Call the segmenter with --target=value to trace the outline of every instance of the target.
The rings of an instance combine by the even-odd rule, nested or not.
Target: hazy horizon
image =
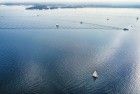
[[[116,3],[120,2],[127,3],[136,3],[134,2],[140,3],[140,1],[138,0],[19,0],[21,1],[17,0],[1,0],[0,2],[69,2],[67,3],[72,2],[76,2],[74,3],[83,2],[88,2],[86,3],[91,2],[100,2],[103,3],[101,2],[108,3]]]

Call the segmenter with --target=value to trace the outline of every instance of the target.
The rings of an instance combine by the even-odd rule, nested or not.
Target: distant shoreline
[[[75,8],[73,9],[80,8],[138,8],[138,9],[140,8],[140,4],[138,3],[137,5],[136,3],[130,4],[126,4],[122,3],[124,4],[116,3],[0,3],[0,5],[13,6],[22,6],[20,5],[29,6],[30,4],[30,7],[26,7],[26,10],[47,10],[60,9],[64,9]]]

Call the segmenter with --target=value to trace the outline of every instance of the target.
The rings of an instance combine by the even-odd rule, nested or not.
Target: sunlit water
[[[140,92],[140,31],[140,21],[136,21],[136,17],[140,15],[139,9],[113,9],[97,8],[70,9],[46,10],[24,10],[24,7],[20,6],[0,6],[0,94],[139,94]],[[80,24],[80,21],[96,24],[108,26],[113,26],[121,28],[125,27],[131,29],[128,31],[113,29],[107,29],[95,27],[97,29],[91,29],[92,25],[90,24]],[[97,71],[99,78],[95,80],[92,77],[92,72]],[[60,24],[60,29],[56,29],[55,24]]]

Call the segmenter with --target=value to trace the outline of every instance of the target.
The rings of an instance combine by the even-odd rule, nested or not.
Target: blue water
[[[136,17],[140,14],[138,9],[111,9],[95,8],[91,9],[87,8],[83,9],[75,9],[53,10],[43,10],[39,11],[35,10],[24,10],[24,7],[20,6],[0,6],[0,94],[139,94],[140,90],[140,75],[139,77],[140,71],[140,46],[139,42],[140,38],[139,27],[140,22],[136,21]],[[81,21],[92,23],[104,26],[113,26],[121,28],[126,27],[131,29],[129,31],[125,31],[116,29],[112,29],[104,27],[100,28],[100,30],[98,26],[93,26],[90,24],[79,24],[80,20]],[[97,71],[99,78],[95,80],[92,77],[92,72]],[[55,24],[59,24],[61,29],[56,29]],[[92,27],[96,27],[96,29],[91,29]],[[109,21],[105,20],[110,17]],[[132,24],[133,28],[130,28]]]

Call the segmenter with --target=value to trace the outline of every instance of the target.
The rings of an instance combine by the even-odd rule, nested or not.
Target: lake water
[[[72,9],[44,10],[25,10],[24,6],[0,6],[0,94],[139,94],[140,92],[140,26],[140,21],[135,20],[140,14],[140,9],[130,9],[94,8]],[[93,71],[97,71],[99,77],[95,81],[92,77]],[[112,28],[112,27],[123,28],[129,28],[129,31],[124,31],[121,29]],[[56,24],[59,24],[60,28],[56,29]],[[80,21],[83,21],[83,24],[80,24]]]

